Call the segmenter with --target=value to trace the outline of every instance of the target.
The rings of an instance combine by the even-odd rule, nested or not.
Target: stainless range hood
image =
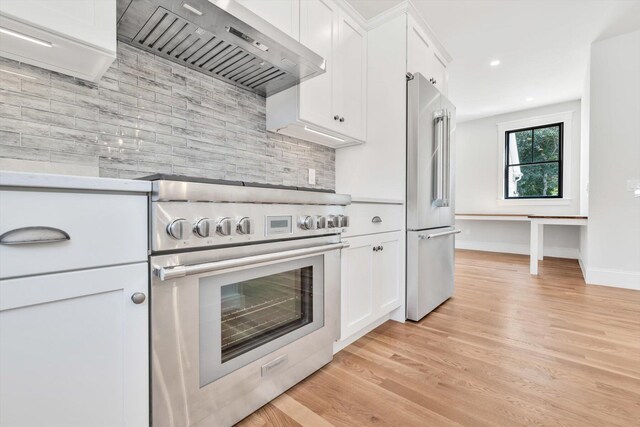
[[[227,82],[264,96],[268,96],[289,88],[307,79],[326,72],[324,59],[289,36],[233,0],[118,0],[118,39],[124,42]]]

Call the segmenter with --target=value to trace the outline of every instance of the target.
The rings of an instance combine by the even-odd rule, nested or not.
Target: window
[[[550,124],[506,131],[505,136],[504,193],[504,199],[547,199],[563,197],[563,123]]]

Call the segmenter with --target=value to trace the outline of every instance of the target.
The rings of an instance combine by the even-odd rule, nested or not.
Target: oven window
[[[313,322],[313,266],[308,266],[266,276],[229,284],[221,287],[221,361],[224,363],[264,344]]]
[[[311,257],[290,260],[262,266],[246,266],[239,270],[221,274],[199,277],[199,341],[200,353],[199,366],[201,387],[287,345],[291,344],[324,326],[324,254]]]

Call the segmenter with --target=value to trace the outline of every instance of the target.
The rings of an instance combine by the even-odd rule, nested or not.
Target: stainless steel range
[[[147,178],[154,181],[150,212],[151,242],[151,332],[152,422],[154,426],[223,426],[235,423],[330,361],[339,326],[339,295],[341,234],[348,225],[345,209],[351,196],[292,188],[258,186],[240,182],[186,181],[182,178],[156,176]]]

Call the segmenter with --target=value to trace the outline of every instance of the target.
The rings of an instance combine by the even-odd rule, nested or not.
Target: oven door
[[[342,245],[337,235],[296,241],[260,244],[238,247],[152,257],[151,317],[152,333],[152,393],[154,425],[190,425],[211,418],[215,425],[233,423],[268,401],[330,360],[332,344],[338,333],[339,256]],[[326,355],[322,360],[317,358],[317,353]]]

